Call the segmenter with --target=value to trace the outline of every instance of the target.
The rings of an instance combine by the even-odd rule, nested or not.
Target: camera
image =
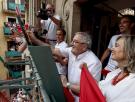
[[[47,10],[41,8],[37,13],[37,17],[38,17],[44,20],[47,20],[48,18]]]

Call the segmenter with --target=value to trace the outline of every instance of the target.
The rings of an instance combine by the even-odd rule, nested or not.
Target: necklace
[[[116,85],[118,82],[122,80],[130,74],[128,73],[123,73],[123,75],[120,71],[120,73],[117,73],[119,74],[115,76],[112,80],[112,85]],[[121,76],[121,74],[122,74],[122,75]]]

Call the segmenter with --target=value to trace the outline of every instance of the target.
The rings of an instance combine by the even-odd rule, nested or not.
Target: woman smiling
[[[106,98],[106,101],[109,102],[135,102],[135,91],[134,93],[135,87],[135,36],[124,35],[119,37],[118,38],[115,45],[112,49],[112,59],[116,60],[118,63],[118,68],[114,71],[109,73],[106,78],[105,80],[99,82],[99,86],[100,86],[102,92]]]

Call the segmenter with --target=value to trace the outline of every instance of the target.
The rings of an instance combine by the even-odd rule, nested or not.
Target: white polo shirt
[[[40,21],[42,29],[46,29],[48,31],[47,36],[46,34],[47,39],[52,40],[56,40],[56,32],[58,27],[49,17],[48,20],[42,20]],[[61,20],[60,16],[58,15],[54,15],[55,18],[59,20]]]
[[[67,70],[66,66],[61,65],[60,63],[56,62],[56,64],[58,71],[59,74],[62,74],[66,75],[67,74]],[[65,41],[62,42],[58,44],[58,42],[55,46],[55,48],[59,48],[60,50],[63,49],[67,48],[68,45],[67,44]]]

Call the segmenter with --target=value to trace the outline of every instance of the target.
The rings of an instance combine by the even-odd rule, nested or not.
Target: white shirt
[[[116,61],[112,59],[112,53],[109,58],[109,60],[107,66],[104,68],[106,69],[110,71],[116,70],[115,69],[117,65],[117,62]],[[115,45],[117,38],[121,35],[116,35],[112,36],[112,37],[109,43],[108,48],[110,49],[115,46]]]
[[[52,40],[56,40],[56,31],[58,27],[49,17],[48,20],[42,20],[40,21],[42,28],[42,29],[46,29],[48,31],[47,36],[46,34],[47,39]],[[54,15],[55,18],[59,20],[61,20],[60,16],[58,15]]]
[[[60,51],[64,54],[63,55],[67,56],[69,60],[68,65],[68,79],[71,84],[73,83],[78,84],[76,83],[80,84],[81,69],[80,66],[84,63],[86,63],[88,67],[89,72],[91,73],[94,78],[98,81],[100,80],[101,72],[101,70],[102,66],[100,61],[95,54],[91,51],[87,51],[81,54],[77,57],[71,52],[71,49],[73,48],[67,48]],[[79,97],[74,95],[75,97],[75,102],[79,102]]]
[[[63,74],[66,75],[67,74],[67,70],[66,66],[61,65],[60,63],[56,62],[56,64],[58,71],[59,74]],[[55,46],[55,48],[64,49],[68,46],[66,42],[64,41],[60,43],[58,45],[58,42]]]
[[[121,71],[120,69],[116,69],[115,71],[110,72],[107,76],[105,80],[99,82],[99,86],[103,94],[106,98],[107,102],[135,102],[135,91],[134,93],[135,87],[135,73],[130,73],[129,76],[128,76],[119,82],[115,85],[110,84],[112,83],[112,79],[117,75],[118,75],[119,71],[120,73]]]

